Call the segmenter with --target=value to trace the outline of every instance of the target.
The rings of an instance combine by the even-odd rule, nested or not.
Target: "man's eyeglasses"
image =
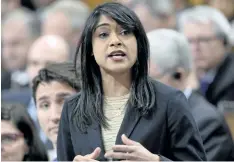
[[[217,37],[213,36],[209,36],[211,37],[202,37],[192,38],[188,38],[189,43],[193,44],[196,43],[207,43],[217,39]]]
[[[16,141],[17,141],[18,138],[23,137],[23,134],[21,133],[15,134],[17,133],[9,133],[7,134],[2,134],[1,137],[1,145],[11,145]]]

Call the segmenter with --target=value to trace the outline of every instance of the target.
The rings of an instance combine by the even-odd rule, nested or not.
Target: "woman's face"
[[[136,38],[132,32],[127,30],[123,28],[118,24],[112,18],[102,15],[98,23],[94,32],[92,40],[93,48],[93,54],[98,65],[99,65],[101,72],[106,71],[104,72],[116,74],[117,73],[121,73],[130,72],[131,67],[135,64],[137,57],[137,43]]]
[[[28,153],[28,147],[21,132],[9,121],[1,120],[1,160],[4,161],[22,161],[24,156],[27,151]]]

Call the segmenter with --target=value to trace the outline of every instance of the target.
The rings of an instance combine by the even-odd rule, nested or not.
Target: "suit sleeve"
[[[57,157],[58,161],[73,161],[73,159],[75,156],[71,139],[70,127],[69,125],[68,112],[67,112],[69,107],[67,101],[64,103],[63,110],[61,116],[59,127],[59,130],[57,140]]]
[[[206,151],[207,157],[208,160],[213,161],[233,161],[234,159],[231,158],[231,154],[233,154],[234,145],[230,131],[226,123],[224,118],[219,114],[218,113],[216,114],[210,114],[208,118],[204,118],[200,120],[198,124],[200,133],[203,138],[204,147]]]
[[[170,136],[171,152],[173,160],[180,161],[201,161],[206,160],[206,154],[203,147],[203,143],[200,134],[193,118],[189,110],[189,105],[187,100],[183,94],[182,92],[177,92],[168,103],[167,113],[168,117],[168,122],[167,120]],[[165,159],[163,156],[161,159]]]

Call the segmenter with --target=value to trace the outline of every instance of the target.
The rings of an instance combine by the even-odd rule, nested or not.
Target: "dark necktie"
[[[207,80],[200,80],[200,85],[201,87],[200,88],[203,95],[205,96],[206,93],[210,84],[211,83]]]

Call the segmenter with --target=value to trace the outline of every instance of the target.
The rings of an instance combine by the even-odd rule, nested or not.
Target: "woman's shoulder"
[[[79,101],[80,95],[82,93],[79,92],[77,93],[73,95],[72,95],[66,99],[66,102],[70,104],[75,102]]]
[[[172,87],[166,85],[157,81],[153,80],[152,82],[155,89],[155,94],[156,99],[157,109],[165,109],[168,111],[172,111],[170,112],[176,111],[180,112],[181,111],[187,111],[186,108],[187,110],[189,106],[187,98],[185,96],[182,91],[179,90]],[[172,108],[174,110],[171,110]],[[168,110],[169,108],[170,110]]]
[[[157,81],[154,81],[153,85],[154,84],[156,91],[157,109],[159,109],[163,111],[166,111],[169,117],[172,117],[176,119],[181,118],[186,116],[186,118],[192,118],[191,115],[190,108],[189,108],[190,106],[187,99],[182,91],[166,85]]]
[[[66,110],[69,114],[69,112],[73,112],[71,111],[76,107],[78,102],[79,102],[80,97],[80,93],[77,93],[67,98],[66,99],[64,103],[64,108],[68,110]]]

